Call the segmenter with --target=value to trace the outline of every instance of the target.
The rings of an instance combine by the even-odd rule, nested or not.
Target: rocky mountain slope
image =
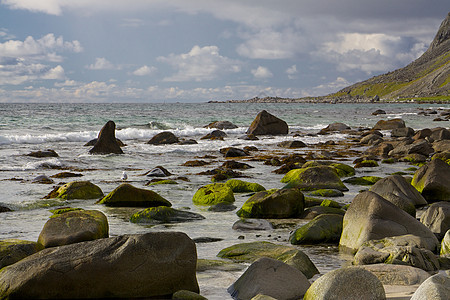
[[[425,53],[417,59],[405,67],[352,85],[343,89],[336,93],[327,96],[327,98],[342,99],[342,100],[375,98],[379,98],[389,100],[415,98],[450,100],[450,12],[442,23],[434,39]]]

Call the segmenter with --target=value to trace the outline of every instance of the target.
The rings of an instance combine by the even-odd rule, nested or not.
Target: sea
[[[197,243],[197,254],[199,259],[220,259],[216,256],[221,249],[239,243],[257,241],[265,241],[290,246],[288,240],[290,232],[308,221],[298,220],[296,224],[288,226],[276,226],[274,230],[258,231],[236,231],[231,227],[239,219],[235,213],[250,196],[249,194],[236,194],[236,210],[229,212],[211,212],[192,203],[192,198],[197,189],[211,182],[211,176],[197,174],[218,167],[226,160],[220,152],[220,148],[255,146],[260,154],[283,155],[287,153],[305,154],[312,151],[323,151],[318,145],[329,140],[338,141],[350,138],[344,133],[334,133],[327,135],[317,135],[319,130],[334,122],[343,122],[353,129],[372,128],[379,119],[402,118],[408,127],[415,129],[439,127],[449,127],[449,121],[432,122],[438,112],[450,109],[450,104],[387,103],[156,103],[123,104],[119,103],[85,104],[60,103],[56,104],[18,103],[14,104],[0,103],[0,205],[9,207],[13,212],[0,213],[0,239],[20,239],[36,241],[45,223],[51,215],[50,209],[69,206],[100,210],[108,217],[110,236],[158,231],[182,231],[193,239],[205,237],[221,239],[215,242]],[[75,180],[87,180],[97,185],[107,194],[122,183],[121,178],[123,170],[128,174],[127,182],[137,187],[153,190],[171,202],[174,208],[187,210],[201,214],[206,219],[185,223],[151,225],[135,224],[128,221],[133,210],[124,208],[110,208],[97,204],[95,200],[73,200],[43,199],[57,185]],[[197,276],[202,294],[209,299],[232,299],[226,290],[244,272],[246,265],[240,268],[199,272]],[[242,139],[254,118],[262,109],[288,122],[290,134],[286,136],[262,136],[254,141]],[[294,246],[306,253],[322,274],[350,263],[349,258],[339,253],[337,246],[333,245]],[[90,147],[84,145],[96,137],[103,126],[109,119],[116,123],[116,137],[126,144],[121,155],[89,155]],[[247,176],[243,180],[260,183],[267,189],[282,188],[281,179],[284,175],[272,173],[277,167],[266,165],[261,161],[241,159],[254,168],[241,171]],[[189,181],[176,180],[179,184],[144,186],[151,179],[143,174],[161,165],[173,174],[171,178],[184,177]],[[179,138],[196,140],[198,144],[154,146],[147,143],[153,136],[163,131],[171,131]],[[224,140],[201,140],[203,136],[215,129],[205,128],[210,122],[223,120],[233,122],[239,128],[224,130],[227,135]],[[403,162],[374,168],[358,169],[357,176],[372,175],[384,177],[394,172],[403,171],[410,166]],[[63,171],[83,174],[78,178],[53,179],[54,184],[42,184],[32,182],[37,176],[44,175],[49,177]],[[303,141],[309,147],[296,150],[283,149],[276,146],[278,142],[295,139]],[[355,195],[366,187],[346,185],[350,190],[342,197],[333,199],[344,204],[350,203]],[[51,158],[38,158],[27,156],[30,152],[53,149],[60,156]],[[188,160],[205,160],[211,164],[200,167],[182,166]],[[352,165],[355,157],[345,157],[343,162]],[[383,109],[387,114],[372,115],[378,109]],[[357,146],[359,151],[364,151],[364,147]]]

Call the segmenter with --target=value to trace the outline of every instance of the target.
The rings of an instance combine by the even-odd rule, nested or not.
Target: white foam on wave
[[[0,170],[3,171],[30,171],[45,168],[49,168],[62,167],[63,165],[61,161],[57,158],[50,158],[50,159],[28,162],[22,165],[0,165]]]
[[[85,131],[81,132],[73,132],[59,133],[37,134],[29,134],[31,133],[23,134],[7,134],[0,136],[0,144],[40,144],[52,142],[86,142],[96,137],[98,133],[91,131]]]

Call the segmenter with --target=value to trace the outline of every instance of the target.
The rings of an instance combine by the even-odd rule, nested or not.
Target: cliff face
[[[434,39],[425,53],[420,57],[405,67],[355,84],[345,88],[338,92],[329,96],[333,97],[348,98],[371,98],[377,95],[381,98],[386,99],[392,99],[422,97],[441,97],[445,98],[450,96],[450,12],[442,23]]]

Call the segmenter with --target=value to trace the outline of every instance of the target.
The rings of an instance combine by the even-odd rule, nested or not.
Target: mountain
[[[405,67],[352,85],[343,89],[336,93],[326,96],[328,98],[347,100],[356,99],[367,99],[378,98],[389,100],[419,98],[433,100],[450,100],[450,12],[441,24],[437,33],[434,39],[427,50],[423,55]]]

